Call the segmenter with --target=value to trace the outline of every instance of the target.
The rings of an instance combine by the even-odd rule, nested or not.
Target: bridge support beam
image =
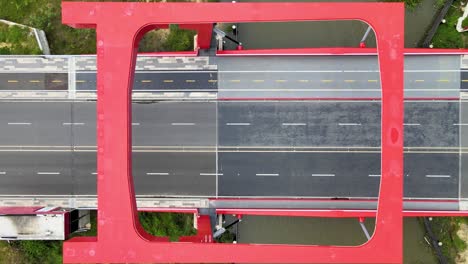
[[[98,190],[98,237],[75,238],[63,244],[64,262],[82,263],[86,262],[179,263],[197,262],[242,263],[402,263],[402,184],[403,162],[403,71],[404,7],[401,3],[131,3],[64,2],[62,14],[63,23],[79,27],[97,28],[97,78],[98,100],[97,114]],[[171,243],[165,238],[151,236],[143,230],[138,220],[131,166],[131,90],[137,50],[137,42],[152,25],[183,24],[212,24],[218,22],[260,22],[330,20],[346,20],[359,19],[370,24],[376,32],[382,87],[382,164],[380,193],[376,221],[376,231],[368,243],[355,247],[332,246],[223,244],[219,243],[201,243],[195,239],[192,243]]]

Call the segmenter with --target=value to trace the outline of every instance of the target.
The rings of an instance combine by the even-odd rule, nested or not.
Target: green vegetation
[[[449,262],[450,263],[454,263],[459,253],[464,251],[467,247],[467,242],[462,240],[457,234],[458,229],[459,230],[462,223],[468,224],[468,218],[464,217],[437,217],[432,219],[432,228],[434,233],[439,240],[442,244],[441,248],[443,253]]]
[[[468,46],[467,43],[468,40],[464,33],[459,33],[455,27],[458,19],[463,13],[461,9],[460,1],[455,1],[453,5],[450,8],[445,18],[446,19],[446,23],[440,25],[433,39],[434,48],[464,48]]]
[[[163,44],[164,50],[169,51],[184,51],[193,50],[193,40],[196,33],[195,31],[185,30],[181,29],[176,25],[171,25],[170,28],[170,32],[167,38],[165,43]]]
[[[60,6],[61,0],[24,0],[18,1],[0,0],[0,18],[1,18],[25,25],[35,27],[44,30],[49,41],[50,50],[54,54],[78,54],[95,53],[95,34],[94,30],[86,29],[73,29],[61,24]]]
[[[171,241],[176,241],[181,236],[185,236],[192,235],[196,234],[196,230],[193,227],[193,215],[189,214],[167,213],[158,213],[141,212],[139,215],[139,219],[141,224],[145,231],[152,235],[157,236],[165,236],[169,237]]]
[[[95,42],[96,36],[94,29],[75,29],[62,24],[61,21],[61,10],[60,6],[61,0],[24,0],[18,1],[4,0],[0,0],[0,18],[41,29],[45,31],[52,54],[93,54],[97,51]],[[182,30],[175,26],[171,26],[171,32],[167,33],[160,33],[165,31],[163,30],[152,31],[148,34],[146,34],[140,43],[139,47],[141,52],[168,51],[180,51],[193,49],[193,38],[195,32],[186,30]],[[10,54],[37,54],[32,52],[28,53],[24,52],[13,52]],[[138,0],[141,2],[146,2],[146,0]],[[187,2],[178,0],[178,2]],[[151,1],[158,2],[161,0]]]
[[[17,26],[11,26],[4,24],[0,24],[0,55],[19,54],[42,54],[38,46],[35,38],[32,32],[28,28],[24,28]]]

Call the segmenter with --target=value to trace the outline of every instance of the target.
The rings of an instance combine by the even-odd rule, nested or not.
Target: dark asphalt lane
[[[73,103],[69,102],[0,102],[0,145],[16,145],[29,146],[33,145],[52,146],[69,146],[73,145],[88,146],[96,146],[96,104],[92,102]],[[216,142],[216,102],[180,102],[176,103],[166,102],[159,102],[148,104],[133,103],[133,141],[136,146],[214,146]]]
[[[3,90],[57,90],[66,91],[68,88],[68,73],[0,73],[0,91]]]
[[[135,72],[133,90],[207,90],[211,91],[217,89],[217,72],[215,71],[159,71],[155,72]],[[89,90],[96,91],[96,72],[76,72],[76,90],[82,91],[83,90]]]
[[[468,69],[463,69],[460,74],[461,74],[461,85],[460,83],[461,91],[462,91],[466,92],[468,89]]]
[[[263,196],[336,197],[377,197],[379,188],[380,177],[375,176],[380,174],[380,154],[376,153],[240,153],[219,153],[219,175],[219,196]],[[405,153],[405,176],[404,195],[408,198],[458,198],[458,154],[433,154]]]
[[[309,102],[164,102],[145,104],[133,104],[133,128],[134,146],[217,146],[258,146],[269,147],[294,146],[378,146],[379,136],[379,102]],[[338,196],[361,197],[377,195],[378,177],[367,176],[379,173],[380,158],[378,154],[365,154],[347,153],[348,157],[341,153],[228,153],[220,152],[218,158],[220,196],[254,195],[275,196]],[[17,147],[42,145],[47,149],[53,146],[95,146],[95,102],[47,102],[0,102],[0,145]],[[0,194],[62,194],[91,194],[94,190],[95,152],[80,152],[73,156],[64,152],[0,152],[0,172],[6,172],[0,178]],[[212,153],[202,157],[197,153],[165,153],[139,153],[134,157],[135,185],[139,194],[167,195],[193,195],[208,196],[216,193],[215,176],[216,155]],[[413,125],[405,126],[405,146],[442,147],[458,147],[459,137],[458,102],[416,102],[406,102],[406,122]],[[418,154],[406,153],[408,177],[405,193],[408,197],[453,198],[458,194],[458,154]],[[335,176],[312,176],[312,174],[335,174]],[[451,177],[426,177],[426,175],[443,175]],[[36,174],[39,172],[55,172],[60,174]]]
[[[380,146],[380,133],[381,119],[379,102],[365,101],[337,102],[320,101],[306,102],[226,102],[218,102],[219,146],[226,146],[360,146]],[[439,101],[430,102],[415,101],[405,103],[405,146],[418,147],[430,146],[435,147],[458,147],[459,137],[458,131],[459,127],[453,124],[459,123],[459,102]]]
[[[380,179],[376,175],[380,175],[380,155],[375,153],[270,153],[220,152],[218,156],[218,195],[235,197],[240,196],[312,197],[377,197]],[[33,194],[50,195],[83,195],[96,194],[96,152],[90,152],[16,152],[0,152],[0,195],[29,195]],[[216,156],[214,152],[202,152],[192,153],[186,152],[168,153],[164,152],[154,153],[133,153],[133,173],[136,193],[140,195],[173,196],[216,196]],[[456,198],[458,194],[458,154],[432,154],[406,153],[405,158],[405,198]]]
[[[96,164],[96,152],[90,152],[30,152],[0,152],[0,194],[5,195],[83,195],[96,193]],[[196,152],[198,153],[133,153],[133,173],[136,193],[140,195],[173,196],[214,196],[216,191],[216,175],[210,175],[216,171],[216,164],[215,153]]]
[[[460,126],[460,147],[465,148],[463,149],[468,149],[468,101],[462,101],[460,107],[461,107],[460,111],[461,115],[460,124],[464,124]],[[464,199],[468,199],[468,154],[465,150],[463,154],[461,152],[460,173],[461,174],[460,181],[460,197]]]
[[[265,146],[272,147],[295,146],[360,146],[375,147],[380,145],[380,103],[366,101],[330,102],[311,101],[307,102],[171,102],[133,103],[133,146],[215,146],[217,142],[221,146]],[[95,103],[91,102],[0,102],[0,145],[45,146],[94,146],[96,129]],[[459,147],[459,101],[414,101],[405,103],[405,147]]]

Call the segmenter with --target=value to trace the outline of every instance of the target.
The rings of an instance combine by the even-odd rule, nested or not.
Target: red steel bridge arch
[[[400,3],[124,3],[62,2],[62,23],[81,28],[95,28],[97,32],[97,85],[98,97],[97,104],[98,190],[98,237],[78,237],[65,242],[63,248],[64,262],[71,263],[121,262],[144,263],[152,262],[163,263],[361,263],[402,263],[403,116],[403,73],[404,5]],[[183,238],[178,242],[170,242],[165,237],[154,237],[146,233],[139,224],[131,168],[131,93],[138,41],[149,30],[174,24],[199,31],[198,46],[206,46],[210,37],[213,23],[249,22],[309,21],[312,20],[361,20],[367,22],[374,30],[376,34],[382,90],[382,121],[381,138],[382,146],[380,191],[376,216],[376,226],[374,234],[368,242],[359,246],[324,246],[212,243],[210,224],[203,224],[196,236]],[[313,215],[325,217],[340,217],[331,211],[319,211]],[[201,216],[199,221],[207,223],[207,216]],[[363,211],[362,217],[369,215]]]

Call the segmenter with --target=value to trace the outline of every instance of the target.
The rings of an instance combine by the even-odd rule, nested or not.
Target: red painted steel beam
[[[132,3],[62,2],[62,19],[64,24],[97,29],[97,91],[98,199],[98,238],[77,238],[63,243],[64,262],[140,262],[181,263],[185,262],[252,263],[402,263],[402,202],[403,148],[403,67],[404,7],[402,3]],[[375,231],[373,237],[365,244],[353,247],[339,246],[271,245],[192,243],[168,243],[166,238],[152,237],[143,230],[138,220],[131,166],[131,93],[137,50],[137,42],[152,25],[173,24],[204,24],[238,22],[259,22],[329,20],[347,20],[361,19],[373,27],[377,40],[382,90],[382,123],[381,136],[382,148],[381,181]]]
[[[325,210],[315,209],[311,210],[307,209],[231,209],[229,208],[225,209],[221,208],[215,210],[219,214],[245,215],[268,216],[283,216],[306,217],[335,218],[348,218],[371,217],[375,217],[377,212],[376,210]],[[402,215],[405,217],[437,217],[460,216],[468,216],[468,211],[413,211],[405,210]]]
[[[180,28],[186,29],[193,30],[197,31],[197,35],[196,50],[203,49],[209,49],[210,47],[213,29],[213,24],[193,24],[191,25],[181,25]]]
[[[270,216],[280,216],[303,217],[334,218],[348,218],[371,217],[375,217],[377,210],[368,210],[358,209],[354,210],[348,209],[289,209],[279,208],[275,209],[273,208],[263,209],[257,208],[253,209],[241,208],[216,208],[216,214],[239,215]],[[468,217],[468,211],[428,210],[403,210],[403,217],[444,217],[459,216]],[[160,207],[162,208],[138,208],[138,211],[143,212],[175,213],[185,213],[198,214],[198,210],[194,208],[176,208],[172,207],[166,208]]]
[[[294,48],[272,49],[255,49],[233,50],[227,50],[217,51],[217,56],[315,56],[344,55],[348,56],[351,55],[377,55],[377,48],[366,48],[344,47],[329,47],[325,48],[321,47],[319,48]],[[407,48],[403,51],[405,55],[461,55],[468,54],[468,49],[433,49],[423,48],[419,49],[413,48]]]

